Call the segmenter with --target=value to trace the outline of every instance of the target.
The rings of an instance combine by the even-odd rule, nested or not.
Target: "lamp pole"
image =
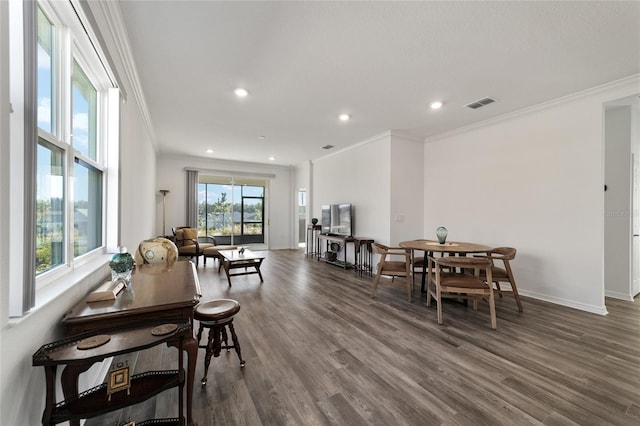
[[[158,191],[162,194],[163,198],[163,234],[161,235],[165,236],[166,235],[165,230],[166,207],[166,196],[170,191],[165,189]]]

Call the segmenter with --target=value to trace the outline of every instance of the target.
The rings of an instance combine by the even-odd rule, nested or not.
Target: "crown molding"
[[[104,39],[104,35],[110,35],[111,46],[108,39],[104,42],[110,47],[109,52],[122,70],[128,88],[134,99],[148,136],[156,153],[159,153],[157,140],[143,92],[136,66],[131,50],[126,29],[118,2],[107,0],[100,0],[87,2],[98,22],[97,24],[100,28],[100,21],[104,23],[105,27],[100,29]],[[122,98],[126,102],[127,98]]]
[[[424,142],[429,143],[453,136],[461,134],[511,119],[556,106],[572,101],[611,90],[623,88],[627,86],[631,87],[635,84],[636,91],[640,94],[640,74],[636,74],[610,82],[552,100],[539,104],[528,107],[506,114],[452,130],[447,132],[425,138]]]

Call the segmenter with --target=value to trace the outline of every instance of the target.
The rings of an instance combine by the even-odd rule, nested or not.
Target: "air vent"
[[[326,145],[321,148],[324,149],[328,150],[334,148],[334,146],[332,145]]]
[[[495,102],[495,99],[489,98],[490,97],[486,97],[468,104],[466,106],[472,109],[477,109],[479,108]]]

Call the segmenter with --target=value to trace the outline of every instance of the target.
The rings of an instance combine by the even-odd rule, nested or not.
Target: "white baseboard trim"
[[[529,291],[523,289],[519,289],[519,293],[524,296],[531,297],[537,299],[572,308],[596,314],[601,315],[606,315],[609,313],[604,305],[604,300],[602,306],[598,306],[580,303],[575,301]]]
[[[605,296],[626,301],[632,301],[635,299],[629,294],[627,294],[616,292],[605,290]]]

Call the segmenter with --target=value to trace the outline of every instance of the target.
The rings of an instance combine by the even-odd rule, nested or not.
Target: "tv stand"
[[[360,274],[364,272],[372,275],[372,245],[374,239],[349,236],[334,235],[325,233],[318,235],[318,239],[325,242],[323,252],[323,244],[319,244],[317,255],[318,261],[323,260],[334,265],[343,267],[344,269],[348,269],[352,267]],[[331,261],[324,259],[324,253],[328,251],[331,242],[343,243],[343,258]],[[347,251],[348,244],[353,244],[354,256],[354,264],[347,262]],[[362,250],[367,250],[366,257]]]
[[[339,266],[343,266],[344,269],[348,269],[351,265],[347,261],[347,243],[353,243],[354,241],[353,237],[347,236],[341,236],[329,233],[319,234],[319,239],[325,242],[324,247],[325,247],[324,252],[321,243],[318,252],[318,260],[324,259],[323,254],[329,250],[331,242],[338,242],[343,244],[344,248],[343,252],[344,254],[343,260],[340,261],[336,259],[336,261],[326,261]],[[354,255],[355,253],[355,246],[354,248]]]

